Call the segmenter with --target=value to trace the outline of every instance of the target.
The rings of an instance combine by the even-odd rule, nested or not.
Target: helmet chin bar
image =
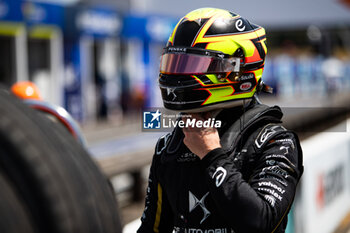
[[[208,111],[214,109],[231,107],[239,105],[242,105],[241,99],[250,99],[256,90],[257,86],[256,79],[254,73],[249,73],[240,80],[234,82],[214,83],[205,76],[200,76],[194,77],[190,76],[160,75],[159,81],[159,85],[162,95],[164,107],[171,110],[182,112],[197,112]],[[204,81],[206,77],[208,82]],[[240,95],[243,94],[240,99]]]

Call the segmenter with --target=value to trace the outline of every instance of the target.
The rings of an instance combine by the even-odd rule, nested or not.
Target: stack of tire
[[[11,95],[7,90],[0,88],[0,233],[7,233],[116,233],[121,232],[121,225],[114,193],[106,178],[101,172],[83,147],[59,124],[55,123],[43,115],[27,107],[19,100]]]

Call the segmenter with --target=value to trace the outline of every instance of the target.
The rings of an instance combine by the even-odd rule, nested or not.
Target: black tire
[[[25,207],[21,201],[18,197],[10,183],[6,179],[0,172],[0,185],[1,189],[0,194],[0,232],[3,233],[35,233],[34,227],[31,222],[31,219],[29,214]]]
[[[83,147],[60,125],[55,123],[36,111],[27,107],[17,99],[9,94],[6,90],[0,88],[0,169],[7,175],[26,205],[37,228],[38,232],[67,233],[113,233],[117,233],[122,231],[116,200],[113,192],[108,184],[107,179],[101,172]]]

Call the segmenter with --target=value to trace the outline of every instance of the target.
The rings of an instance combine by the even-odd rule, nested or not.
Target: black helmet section
[[[195,21],[189,21],[185,19],[183,19],[180,23],[177,29],[176,34],[174,38],[174,44],[171,45],[174,46],[186,46],[191,47],[192,44],[197,34],[200,30],[203,25],[208,21],[208,19],[204,19]],[[167,46],[171,46],[169,43]]]
[[[205,75],[192,76],[188,75],[170,75],[160,74],[159,84],[164,105],[164,107],[171,110],[181,111],[201,109],[217,103],[207,104],[205,103],[211,98],[215,98],[212,93],[218,90],[216,89],[232,87],[232,95],[236,95],[244,93],[253,88],[257,87],[257,82],[254,73],[246,73],[239,77],[239,80],[231,80],[234,82],[228,83],[224,83],[221,85],[215,84]],[[203,88],[203,85],[209,85],[213,83],[213,88]],[[231,102],[229,100],[225,102]]]
[[[196,79],[191,76],[168,75],[160,74],[159,84],[164,105],[165,108],[173,110],[187,110],[200,107],[210,95],[206,90],[201,90],[202,86],[196,81]]]

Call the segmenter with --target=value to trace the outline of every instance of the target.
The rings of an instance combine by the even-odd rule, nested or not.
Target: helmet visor
[[[194,54],[184,53],[166,53],[161,56],[160,73],[165,74],[184,74],[188,75],[209,74],[218,73],[235,72],[239,72],[240,68],[240,58],[230,57],[232,58],[225,58]]]

